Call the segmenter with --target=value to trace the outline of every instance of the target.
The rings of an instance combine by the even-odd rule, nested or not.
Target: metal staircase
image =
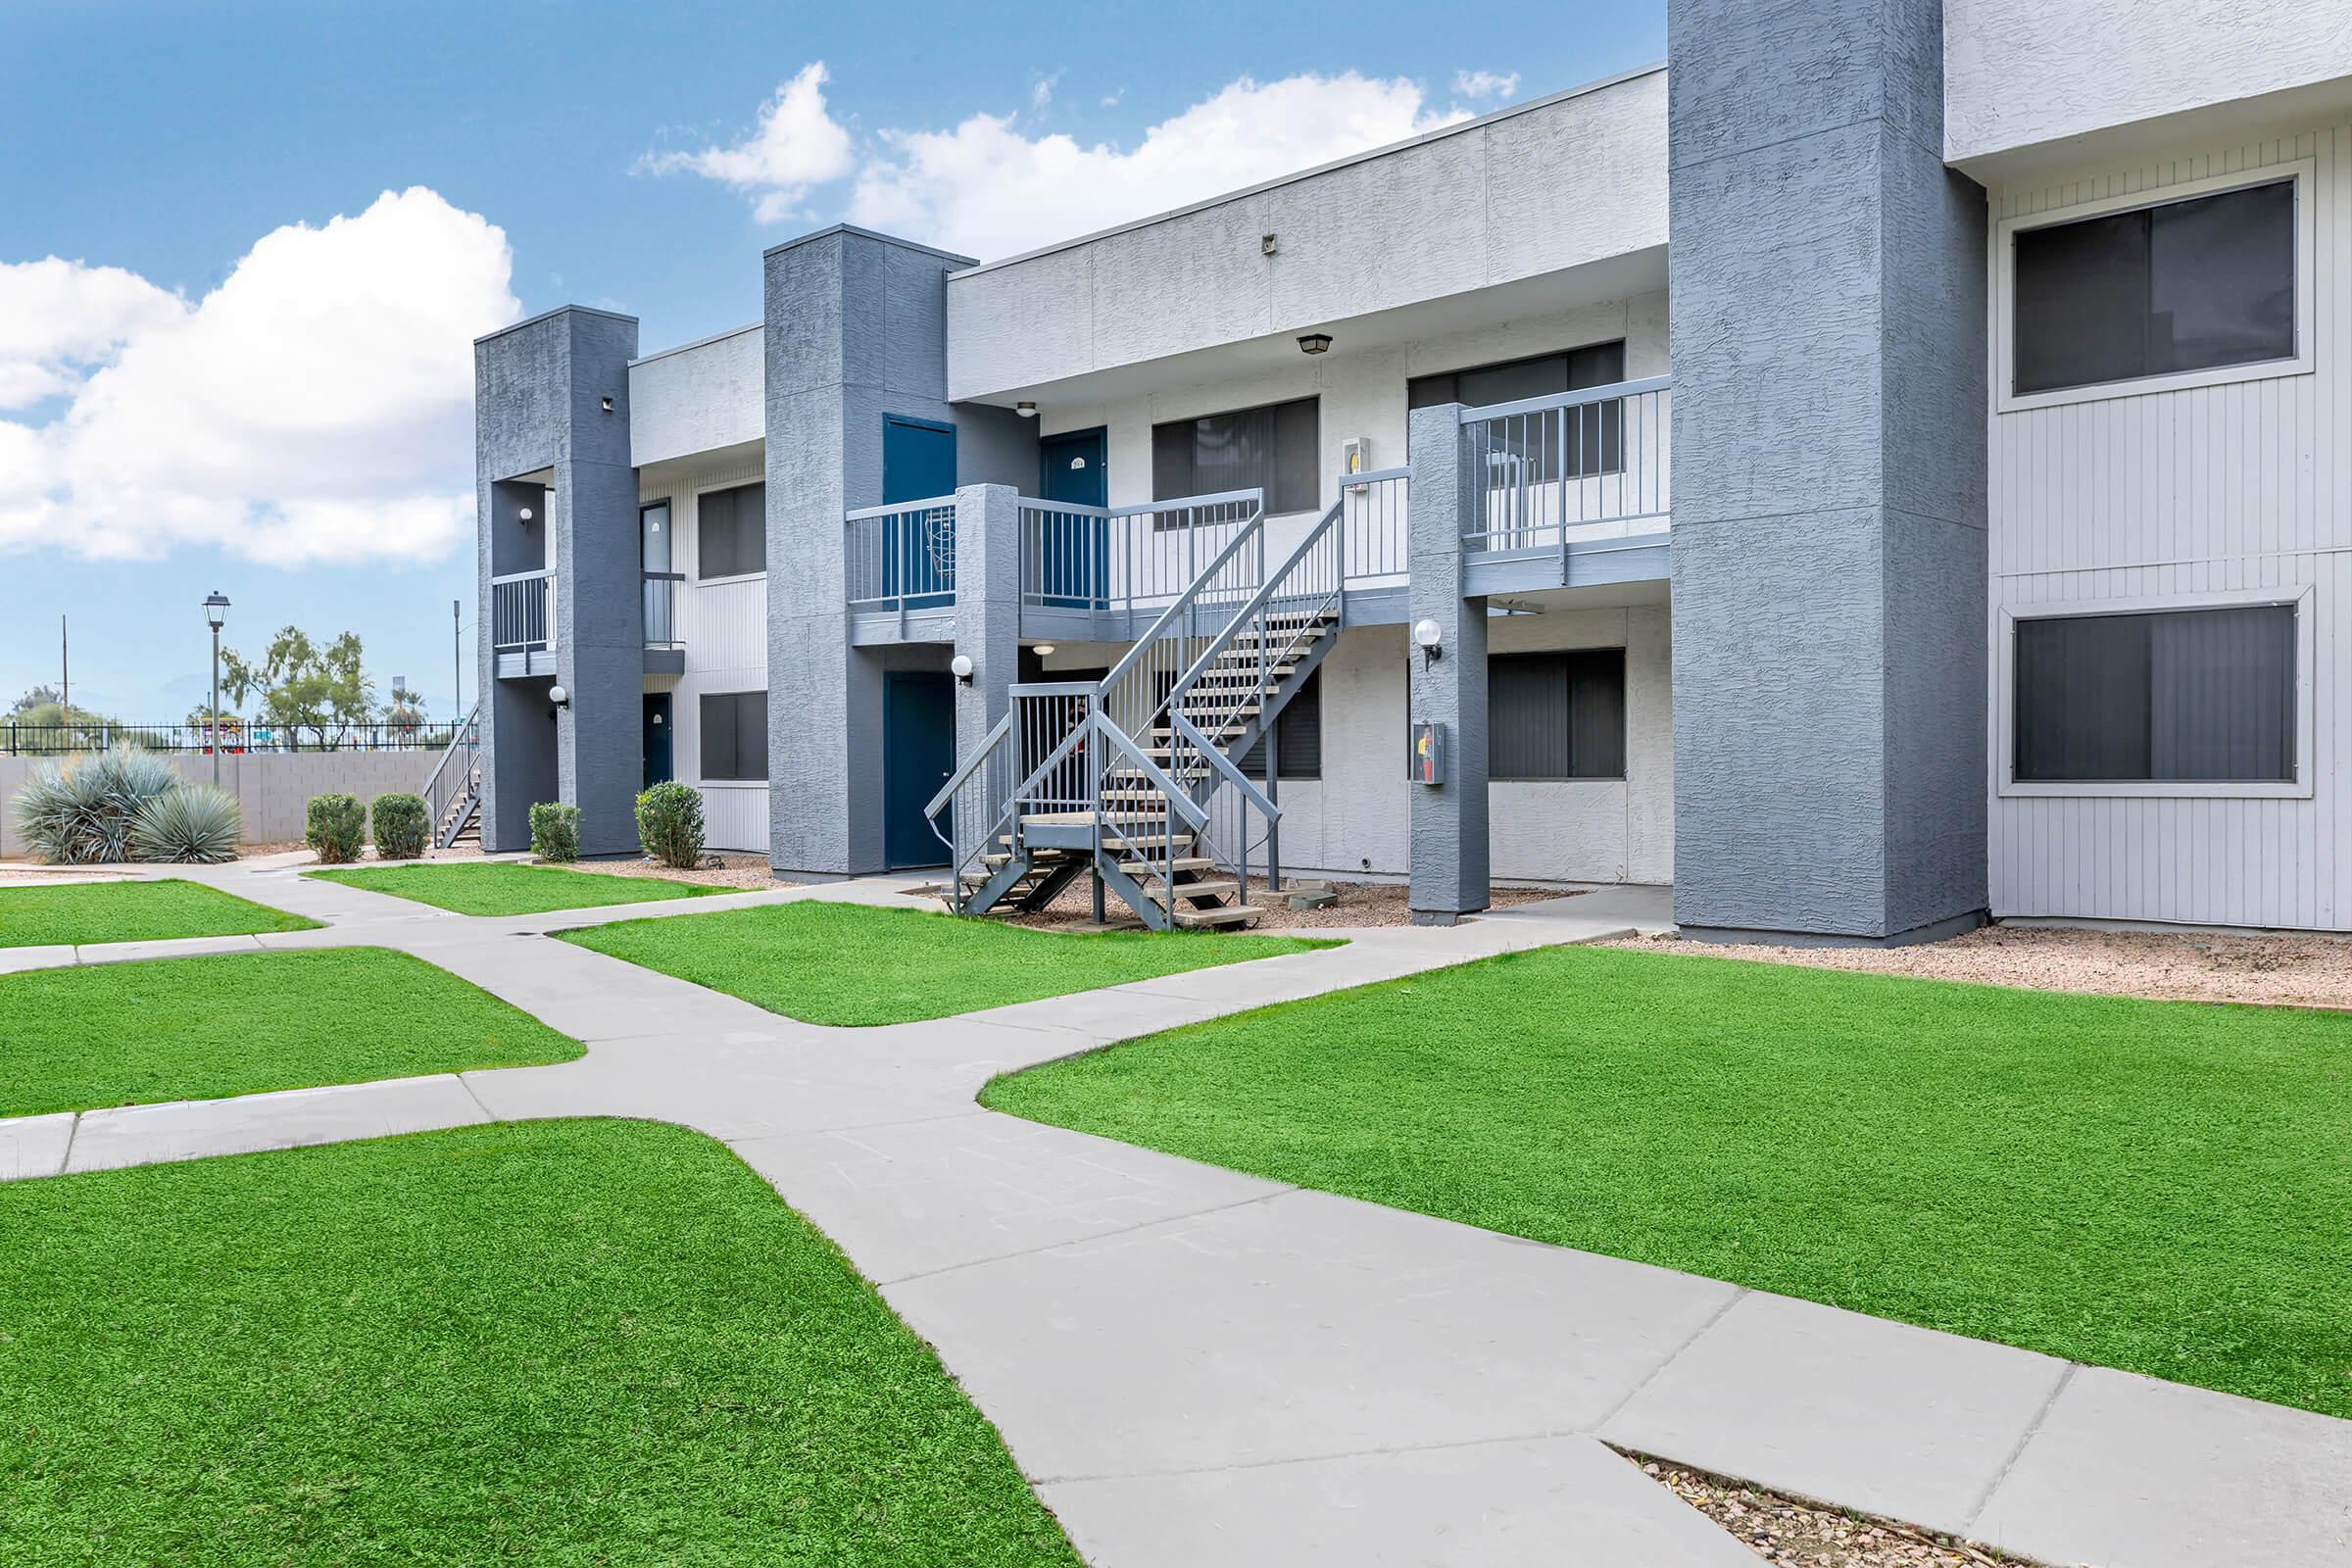
[[[1099,683],[1014,684],[1007,713],[926,808],[952,854],[944,899],[958,913],[1036,910],[1083,875],[1092,876],[1099,919],[1108,892],[1153,930],[1248,924],[1262,912],[1248,903],[1253,856],[1281,811],[1238,765],[1333,647],[1344,615],[1345,533],[1336,505],[1271,571],[1261,497],[1245,525],[1161,612],[1151,628]]]
[[[479,704],[454,731],[452,742],[429,778],[423,792],[428,817],[433,823],[433,845],[444,850],[462,842],[478,842],[482,777],[482,762],[479,739]]]

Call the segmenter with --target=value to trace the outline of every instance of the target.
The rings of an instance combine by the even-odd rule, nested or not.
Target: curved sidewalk
[[[1963,1533],[2045,1561],[2140,1568],[2352,1562],[2352,1423],[2049,1358],[1279,1184],[982,1110],[972,1097],[991,1076],[1152,1030],[1521,948],[1592,939],[1660,918],[1655,890],[1611,890],[1439,929],[1361,930],[1347,945],[922,1023],[858,1030],[814,1027],[540,934],[586,924],[814,897],[913,906],[878,881],[507,918],[470,918],[314,880],[269,863],[197,873],[247,898],[330,922],[311,933],[50,952],[52,963],[260,947],[386,945],[437,963],[586,1043],[587,1056],[564,1064],[0,1122],[0,1174],[42,1175],[511,1119],[608,1114],[673,1120],[723,1140],[836,1242],[959,1379],[1093,1564],[1754,1564],[1746,1549],[1602,1446],[1614,1443],[1843,1505]]]

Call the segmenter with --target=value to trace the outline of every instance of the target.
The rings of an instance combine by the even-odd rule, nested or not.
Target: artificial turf
[[[1331,1192],[1957,1333],[2346,1417],[2352,1405],[2352,1018],[2330,1012],[2057,994],[1637,952],[1570,949],[1512,956],[1185,1028],[998,1080],[981,1097],[990,1107]]]
[[[308,872],[310,876],[428,905],[465,915],[499,916],[688,898],[743,891],[657,878],[623,876],[512,862],[461,864],[368,866]]]
[[[0,1541],[8,1564],[344,1565],[520,1561],[584,1565],[1075,1566],[1078,1558],[1018,1475],[993,1428],[838,1252],[722,1147],[697,1134],[644,1122],[572,1121],[500,1126],[0,1185]]]
[[[732,995],[794,1019],[826,1025],[878,1025],[930,1019],[1228,963],[1338,945],[1293,938],[1199,932],[1061,934],[921,911],[820,902],[797,902],[708,914],[629,921],[562,933],[564,940]]]
[[[201,884],[178,879],[147,881],[112,881],[0,889],[0,948],[144,941],[292,931],[315,928],[317,922],[250,902]]]
[[[0,1117],[234,1095],[479,1068],[559,1062],[581,1055],[579,1044],[451,974],[409,956],[381,949],[348,948],[109,963],[0,976]]]

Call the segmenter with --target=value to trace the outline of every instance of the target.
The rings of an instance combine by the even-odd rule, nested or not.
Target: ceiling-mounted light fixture
[[[1052,655],[1056,651],[1054,644],[1043,642],[1033,645],[1033,651],[1040,657],[1047,657]]]
[[[1302,352],[1310,356],[1318,356],[1327,352],[1332,345],[1333,340],[1330,334],[1317,332],[1300,335],[1297,341]]]
[[[1016,403],[1015,411],[1018,416],[1024,418],[1035,418],[1038,413],[1037,406],[1033,401],[1022,400]]]

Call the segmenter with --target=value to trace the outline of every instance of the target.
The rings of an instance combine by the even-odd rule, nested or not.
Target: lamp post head
[[[230,607],[230,601],[216,589],[202,602],[209,627],[217,632],[224,624],[225,611]]]

